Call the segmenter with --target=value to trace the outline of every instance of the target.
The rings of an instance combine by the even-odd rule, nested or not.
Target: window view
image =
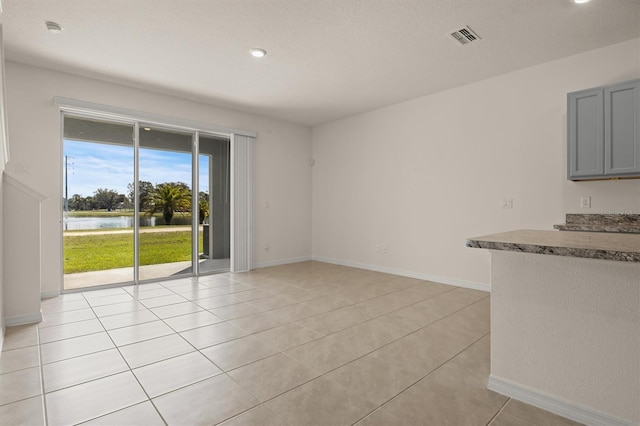
[[[139,176],[141,224],[140,233],[140,280],[160,278],[192,272],[192,157],[193,135],[153,129],[149,127],[143,127],[140,132]]]
[[[134,179],[134,126],[92,121],[67,117],[64,122],[63,167],[64,184],[63,191],[63,253],[64,289],[71,289],[124,282],[132,282],[134,278],[134,235],[133,230],[134,210],[128,190]]]
[[[199,141],[200,153],[197,163],[199,175],[194,174],[193,150],[195,134],[140,126],[137,188],[135,178],[134,126],[65,117],[63,146],[64,200],[63,225],[64,253],[64,289],[71,289],[110,284],[135,282],[137,273],[139,281],[193,274],[196,263],[200,272],[217,272],[229,269],[229,138],[201,136]],[[138,220],[138,255],[136,264],[135,247],[136,235],[134,225]],[[192,189],[197,186],[197,196]]]

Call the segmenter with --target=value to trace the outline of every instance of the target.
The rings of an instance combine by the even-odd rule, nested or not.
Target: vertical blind
[[[251,270],[252,266],[253,243],[252,238],[252,149],[255,138],[247,136],[232,134],[231,139],[231,173],[233,177],[231,181],[232,204],[231,209],[231,228],[232,232],[231,243],[231,272],[239,272]]]

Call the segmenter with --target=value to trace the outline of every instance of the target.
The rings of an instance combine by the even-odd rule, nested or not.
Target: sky
[[[133,182],[133,147],[105,144],[64,140],[64,155],[67,161],[68,197],[78,194],[83,197],[92,196],[98,188],[112,189],[121,194],[128,195],[127,185]],[[165,182],[184,182],[191,188],[191,154],[140,148],[140,181],[150,181],[154,185]],[[208,192],[208,156],[200,156],[200,191]],[[63,172],[65,166],[63,162]]]

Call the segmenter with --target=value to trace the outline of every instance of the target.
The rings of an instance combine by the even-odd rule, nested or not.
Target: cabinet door
[[[605,175],[625,175],[632,174],[636,175],[640,173],[640,82],[635,81],[604,88],[605,132]]]
[[[603,89],[597,88],[568,94],[568,178],[575,180],[586,178],[603,176],[604,170]]]

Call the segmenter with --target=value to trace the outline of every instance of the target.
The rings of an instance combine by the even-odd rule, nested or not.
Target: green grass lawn
[[[113,269],[133,266],[133,234],[102,234],[80,236],[64,235],[64,274]],[[147,265],[187,261],[191,259],[191,231],[183,232],[164,232],[140,233],[140,265]],[[203,249],[202,232],[200,235],[199,247],[201,253]]]

